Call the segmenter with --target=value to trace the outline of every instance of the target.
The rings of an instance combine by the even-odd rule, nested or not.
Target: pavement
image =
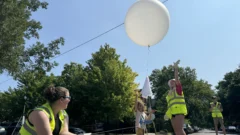
[[[191,135],[216,135],[215,131],[214,130],[202,129],[204,130],[200,130],[199,132],[188,134]],[[225,135],[240,135],[239,133],[230,133],[232,134],[228,133]],[[224,135],[222,131],[218,131],[218,135]],[[173,135],[170,133],[166,134],[156,134],[159,135]],[[144,134],[147,135],[155,135],[155,133],[147,133],[149,134]],[[131,134],[134,135],[136,134]]]
[[[215,131],[214,130],[210,130],[204,129],[196,133],[190,134],[191,135],[216,135]],[[232,134],[228,133],[225,135],[240,135],[236,133],[230,133]],[[218,131],[218,135],[223,135],[223,132],[222,131]]]
[[[214,130],[202,129],[204,130],[200,130],[199,132],[188,134],[191,135],[216,135],[216,134]],[[232,134],[228,133],[225,135],[240,135],[240,133],[230,133]],[[173,135],[171,133],[159,134],[158,132],[157,135]],[[222,131],[218,131],[218,135],[224,135]],[[155,133],[147,133],[149,134],[144,134],[147,135],[155,135]],[[93,135],[105,135],[103,134],[90,134]],[[124,135],[137,135],[135,134],[123,134]],[[110,135],[115,135],[117,134],[111,134],[110,132]],[[118,134],[118,135],[122,135],[122,134]]]

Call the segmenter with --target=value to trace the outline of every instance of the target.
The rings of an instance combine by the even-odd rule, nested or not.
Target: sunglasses
[[[71,96],[62,96],[62,98],[66,99],[67,97],[70,101],[71,100]]]

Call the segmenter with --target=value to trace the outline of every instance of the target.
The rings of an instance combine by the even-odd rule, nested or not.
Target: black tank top
[[[58,114],[56,119],[55,117],[55,129],[54,127],[53,135],[59,135],[61,127],[61,124]]]

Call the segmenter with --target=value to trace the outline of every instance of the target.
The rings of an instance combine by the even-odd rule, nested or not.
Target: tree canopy
[[[71,122],[83,125],[94,123],[94,120],[106,122],[109,120],[123,120],[124,118],[134,116],[132,111],[134,100],[134,91],[138,85],[134,81],[137,73],[133,72],[131,68],[127,66],[127,60],[119,61],[120,55],[117,54],[115,49],[106,44],[106,45],[100,47],[99,51],[92,54],[92,58],[87,61],[87,66],[83,66],[79,64],[72,62],[69,64],[65,64],[64,69],[60,76],[46,75],[46,73],[38,72],[26,71],[18,77],[19,84],[17,88],[8,90],[8,91],[0,94],[5,98],[0,98],[0,102],[6,101],[2,107],[1,114],[5,114],[0,119],[5,120],[13,120],[21,116],[21,113],[17,113],[13,114],[13,112],[21,112],[25,103],[24,96],[27,96],[26,104],[28,110],[44,103],[45,101],[42,96],[43,89],[52,83],[56,86],[62,86],[68,88],[73,98],[67,110],[70,115]],[[17,100],[18,107],[14,106]],[[78,115],[80,111],[82,115]]]
[[[47,9],[48,2],[42,2],[39,0],[10,0],[12,1],[5,0],[1,0],[0,3],[0,62],[0,73],[6,72],[16,77],[23,72],[27,70],[33,70],[44,69],[45,72],[49,71],[58,64],[55,62],[51,62],[48,60],[52,58],[59,53],[59,45],[64,45],[64,39],[61,37],[52,41],[46,45],[38,41],[32,45],[26,45],[27,40],[34,39],[38,40],[40,37],[38,31],[42,29],[42,26],[40,22],[33,19],[31,17],[32,12],[36,12],[40,8]]]
[[[237,106],[240,106],[240,68],[237,68],[235,71],[226,73],[223,79],[219,82],[217,87],[216,87],[218,90],[217,94],[223,107],[223,114],[229,124],[233,124],[236,122],[240,123],[240,108]]]

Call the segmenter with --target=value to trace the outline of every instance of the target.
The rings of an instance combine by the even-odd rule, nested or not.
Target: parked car
[[[104,124],[102,123],[95,123],[92,128],[92,131],[95,132],[100,132],[104,130]]]
[[[194,131],[194,130],[191,126],[190,124],[184,124],[183,128],[186,134],[193,133]]]
[[[201,129],[199,127],[195,126],[193,126],[194,132],[197,132]]]
[[[0,135],[6,135],[7,133],[7,132],[4,127],[0,126]]]
[[[239,133],[240,133],[240,125],[236,126],[236,132]]]
[[[69,132],[76,134],[84,134],[87,133],[83,130],[79,128],[73,127],[69,127]]]
[[[7,132],[7,134],[5,135],[12,135],[13,132],[14,130],[14,134],[13,135],[16,135],[17,135],[21,127],[21,123],[13,122],[11,123],[2,123],[1,126],[4,127]]]
[[[229,132],[237,132],[237,130],[235,126],[227,126],[226,131]]]

